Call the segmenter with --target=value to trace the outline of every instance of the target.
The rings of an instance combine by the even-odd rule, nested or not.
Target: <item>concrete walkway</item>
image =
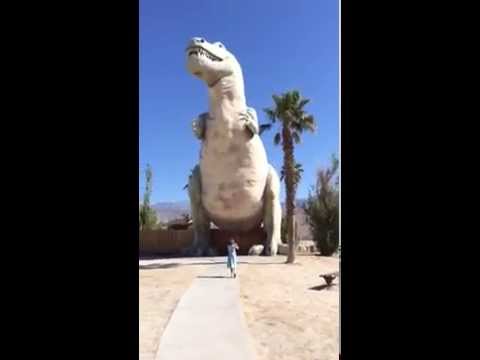
[[[240,303],[238,278],[234,279],[230,278],[225,262],[212,264],[207,271],[195,280],[180,300],[162,336],[156,356],[156,360],[255,360],[254,347],[250,340],[248,330]]]

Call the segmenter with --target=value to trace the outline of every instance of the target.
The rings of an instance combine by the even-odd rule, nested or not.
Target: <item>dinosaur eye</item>
[[[217,44],[220,48],[224,48],[224,45],[221,43],[217,43]]]

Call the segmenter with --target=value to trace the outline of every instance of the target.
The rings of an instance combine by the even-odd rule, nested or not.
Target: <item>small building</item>
[[[187,219],[174,219],[167,223],[167,229],[172,230],[186,230],[190,228],[193,223],[194,222],[190,219],[186,220]]]

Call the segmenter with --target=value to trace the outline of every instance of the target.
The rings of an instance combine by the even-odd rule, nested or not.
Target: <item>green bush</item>
[[[148,230],[155,229],[155,228],[157,224],[157,218],[155,210],[147,205],[142,204],[142,205],[139,211],[139,219],[140,231],[144,230]]]
[[[153,173],[151,168],[148,163],[145,172],[146,185],[144,195],[143,203],[140,204],[139,211],[139,227],[140,231],[152,229],[154,228],[157,222],[157,218],[155,210],[150,206],[150,199],[152,191],[152,181]]]
[[[314,239],[321,254],[325,256],[332,256],[339,248],[339,202],[338,179],[337,172],[339,163],[336,157],[332,155],[332,163],[330,168],[319,170],[317,174],[317,182],[315,187],[311,190],[305,203],[304,208]]]

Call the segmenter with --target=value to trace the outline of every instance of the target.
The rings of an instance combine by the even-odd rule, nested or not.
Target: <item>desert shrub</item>
[[[325,256],[332,256],[339,248],[339,202],[338,179],[337,172],[339,164],[338,159],[332,155],[332,162],[330,167],[326,169],[320,169],[317,174],[317,183],[311,190],[303,207],[305,211],[314,239],[321,254]]]
[[[139,227],[140,231],[152,229],[154,228],[157,222],[157,218],[155,210],[150,206],[150,199],[152,191],[152,183],[153,173],[149,164],[147,166],[145,173],[146,184],[145,189],[143,203],[140,204],[139,211]]]

